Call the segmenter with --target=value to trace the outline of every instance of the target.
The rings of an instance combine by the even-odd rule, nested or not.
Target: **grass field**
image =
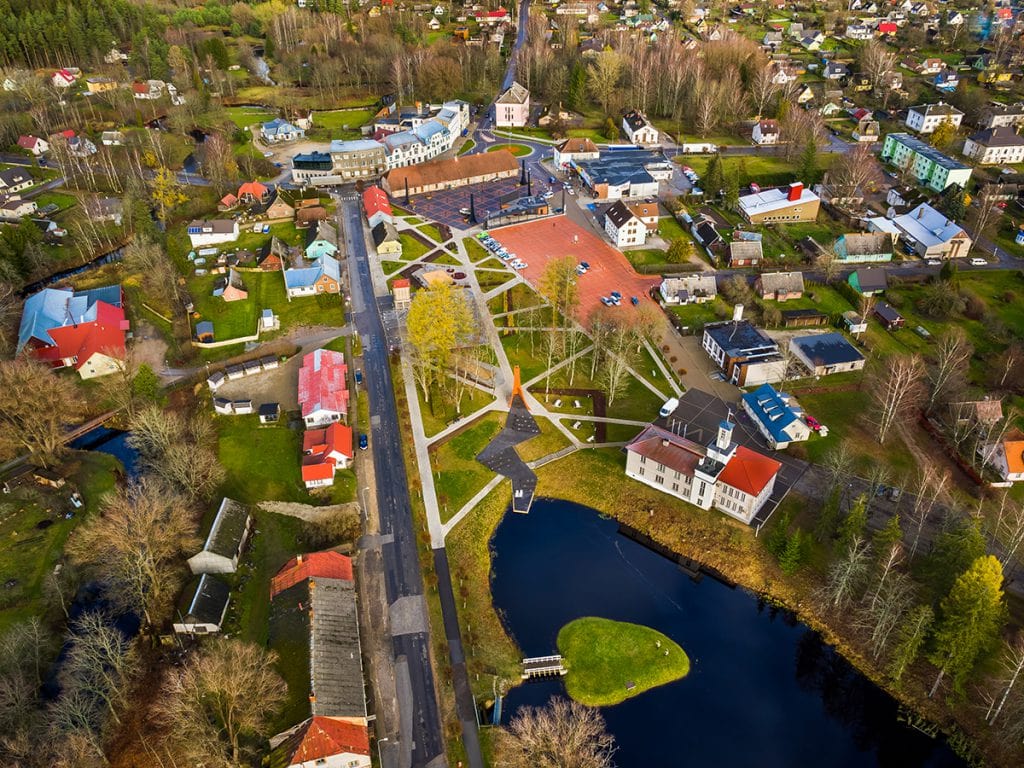
[[[740,186],[755,182],[763,186],[776,186],[790,183],[795,180],[798,171],[797,164],[786,160],[782,157],[773,155],[749,155],[733,157],[725,155],[721,157],[723,170],[726,176],[734,170],[738,171]],[[682,165],[687,165],[703,177],[712,156],[679,155],[674,159]],[[818,153],[819,170],[825,170],[834,159],[834,155],[830,153]]]
[[[494,399],[482,391],[473,387],[468,387],[463,395],[461,403],[461,410],[457,411],[455,404],[451,402],[449,397],[443,396],[434,386],[429,404],[424,402],[421,388],[417,388],[417,392],[425,434],[430,437],[440,432],[458,416],[467,417]]]
[[[409,234],[404,232],[399,235],[402,246],[402,259],[405,261],[413,261],[419,259],[432,249]]]
[[[489,413],[458,434],[438,446],[431,446],[431,456],[442,520],[446,520],[455,514],[495,475],[476,460],[476,456],[501,429],[499,414]]]
[[[622,252],[634,267],[660,265],[668,263],[667,251],[659,249],[635,249]]]
[[[314,127],[338,132],[342,131],[359,132],[360,127],[364,125],[374,118],[375,111],[371,109],[360,110],[351,110],[318,111],[314,113],[313,123]]]
[[[469,139],[463,143],[458,152],[459,156],[465,154],[472,150],[475,146],[475,142],[471,139]]]
[[[540,428],[540,434],[521,444],[517,450],[522,459],[527,462],[534,461],[548,455],[556,452],[569,445],[569,439],[547,418],[538,418],[537,423]]]
[[[635,624],[594,617],[584,617],[571,622],[558,631],[557,646],[567,666],[566,690],[573,699],[588,706],[611,706],[655,687],[683,678],[689,673],[690,661],[684,650],[667,636],[653,629]]]
[[[436,242],[439,243],[443,242],[441,233],[435,225],[431,224],[424,224],[417,227],[419,231]]]
[[[503,143],[501,144],[496,144],[488,148],[487,151],[491,152],[503,150],[507,150],[517,157],[527,155],[531,153],[531,148],[520,144],[513,144]]]
[[[338,295],[321,294],[311,297],[303,297],[288,301],[282,275],[278,272],[244,272],[239,275],[248,293],[248,299],[228,302],[211,294],[219,275],[208,275],[192,278],[188,286],[200,319],[214,322],[215,337],[218,341],[255,334],[259,316],[264,308],[271,308],[279,318],[282,331],[298,325],[340,325],[344,323],[342,298]]]
[[[476,263],[486,259],[490,256],[490,252],[472,238],[465,238],[463,242],[467,254],[472,261]]]
[[[257,107],[226,107],[225,112],[227,116],[238,128],[245,129],[257,124],[271,121],[276,115],[274,111]]]
[[[2,497],[0,504],[0,584],[13,583],[0,592],[0,635],[14,622],[45,614],[43,595],[44,580],[62,558],[65,543],[77,525],[85,518],[96,513],[103,496],[114,489],[116,474],[120,469],[120,462],[110,455],[98,452],[76,452],[68,459],[69,485],[77,487],[85,503],[84,509],[74,510],[68,500],[72,489],[50,490],[29,483]],[[74,513],[72,517],[64,518],[66,512]]]

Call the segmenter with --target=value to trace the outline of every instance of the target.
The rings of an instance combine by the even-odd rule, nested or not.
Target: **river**
[[[104,426],[100,426],[73,440],[68,447],[76,450],[95,451],[106,453],[118,459],[124,467],[126,476],[130,479],[135,479],[138,475],[138,452],[128,444],[129,432],[109,428]]]
[[[601,711],[618,746],[615,761],[618,768],[673,768],[691,766],[779,768],[797,766],[926,766],[933,768],[964,765],[945,744],[897,721],[898,703],[859,673],[790,612],[769,607],[752,594],[707,577],[695,582],[669,560],[619,533],[618,524],[581,505],[541,498],[527,515],[507,514],[493,536],[492,595],[508,629],[526,656],[555,654],[558,629],[575,618],[591,615],[648,625],[668,635],[686,650],[692,662],[689,676]],[[560,679],[519,685],[505,698],[503,720],[506,725],[519,707],[544,704],[552,695],[565,694]]]

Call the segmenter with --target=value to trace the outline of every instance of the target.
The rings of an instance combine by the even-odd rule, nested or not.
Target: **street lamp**
[[[368,519],[368,509],[366,501],[366,493],[368,490],[368,486],[361,488],[361,497],[363,502],[362,507],[363,514],[364,516],[364,520]]]
[[[383,768],[383,764],[381,748],[381,744],[389,741],[389,737],[385,737],[377,740],[378,752],[378,761]]]

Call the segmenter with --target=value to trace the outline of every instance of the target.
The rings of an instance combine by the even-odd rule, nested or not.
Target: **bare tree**
[[[65,425],[80,416],[84,408],[84,402],[74,382],[70,377],[54,375],[46,366],[24,355],[14,360],[0,361],[0,456],[12,457],[22,450],[31,454],[36,461],[48,465],[64,451]]]
[[[618,87],[624,71],[624,63],[621,55],[614,51],[608,50],[600,52],[588,69],[588,86],[593,96],[601,105],[603,111],[606,116],[610,115],[610,110],[614,95]]]
[[[834,610],[840,611],[847,607],[855,599],[855,594],[861,587],[869,565],[869,546],[858,536],[853,539],[848,547],[830,567],[822,594],[823,601]]]
[[[155,706],[156,716],[169,727],[172,746],[184,759],[206,763],[212,760],[221,765],[238,766],[243,758],[243,738],[265,736],[268,725],[285,700],[287,686],[275,670],[277,655],[258,646],[235,639],[222,639],[209,644],[190,658],[183,668],[170,671]]]
[[[121,722],[120,713],[130,704],[127,696],[129,687],[141,668],[139,655],[134,642],[110,622],[109,618],[98,611],[90,611],[83,614],[74,625],[72,638],[65,663],[61,672],[63,684],[70,689],[99,699],[104,703],[108,714],[117,724]]]
[[[853,470],[853,458],[845,442],[838,442],[825,455],[821,466],[826,471],[829,482],[829,493],[846,480]]]
[[[14,338],[13,329],[14,323],[20,312],[20,302],[12,285],[0,279],[0,353],[5,355],[12,351]]]
[[[877,40],[870,40],[861,49],[859,59],[859,66],[862,73],[869,78],[873,90],[877,92],[882,90],[883,106],[887,106],[891,91],[888,84],[888,78],[896,70],[896,55],[892,52],[882,43]]]
[[[779,92],[779,86],[775,80],[776,72],[774,66],[769,62],[756,69],[751,77],[748,85],[750,96],[755,112],[755,119],[759,119],[765,115],[769,106]]]
[[[920,403],[923,397],[922,384],[924,377],[924,366],[919,355],[892,355],[883,363],[884,367],[877,368],[870,382],[869,386],[875,408],[869,419],[873,421],[878,442],[884,444],[888,438],[893,427],[910,417],[913,411]]]
[[[954,326],[940,334],[935,350],[934,363],[929,369],[928,378],[930,391],[928,406],[930,410],[940,401],[959,394],[965,385],[967,369],[974,351],[964,331],[960,327]]]
[[[1004,195],[1002,184],[985,184],[975,201],[973,226],[972,251],[976,251],[981,248],[981,241],[985,238],[995,221],[1003,212],[997,205]]]
[[[877,660],[882,656],[888,646],[892,633],[898,628],[908,609],[913,605],[914,585],[911,579],[904,573],[897,571],[889,571],[885,577],[884,581],[880,580],[872,592],[870,602],[865,608],[857,622],[868,631],[873,658]]]
[[[924,527],[942,496],[949,479],[949,472],[940,473],[929,463],[920,468],[920,473],[914,490],[912,506],[907,515],[910,525],[911,542],[910,547],[910,556],[913,557],[916,553]]]
[[[154,405],[139,410],[131,421],[130,444],[140,453],[140,463],[151,476],[160,480],[170,489],[193,499],[208,497],[224,479],[224,470],[217,458],[216,440],[211,421],[203,415],[195,414],[187,416],[177,412],[165,411]]]
[[[606,731],[604,721],[599,711],[559,697],[553,697],[546,707],[527,707],[513,719],[508,728],[499,730],[497,741],[498,763],[507,768],[611,768],[615,749],[613,737]]]
[[[185,499],[146,480],[105,497],[101,515],[92,517],[77,529],[68,546],[68,552],[74,560],[117,586],[112,592],[130,609],[140,611],[147,625],[152,626],[162,618],[178,588],[178,558],[199,543],[193,535],[194,526],[192,513]]]
[[[834,200],[842,201],[863,199],[865,194],[870,188],[879,184],[883,178],[882,170],[875,155],[867,144],[858,144],[849,151],[837,156],[824,177],[824,183]]]
[[[1006,643],[1001,661],[1001,671],[997,678],[999,689],[998,693],[992,698],[984,720],[991,726],[995,724],[1000,715],[1024,670],[1024,635],[1019,630],[1011,640]]]

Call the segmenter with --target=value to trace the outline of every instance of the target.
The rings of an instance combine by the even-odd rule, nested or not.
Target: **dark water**
[[[123,259],[123,248],[118,248],[105,254],[100,255],[79,266],[58,271],[46,277],[27,285],[19,291],[19,295],[24,298],[66,278],[87,272],[114,262]]]
[[[76,450],[95,451],[106,453],[119,459],[124,467],[126,475],[129,479],[135,479],[138,475],[138,452],[127,443],[128,432],[100,426],[77,438],[70,443],[70,447]]]
[[[616,763],[619,768],[695,766],[778,768],[794,766],[963,766],[944,743],[897,722],[897,702],[865,678],[790,613],[766,606],[750,593],[707,578],[696,584],[669,560],[618,533],[616,522],[602,519],[591,509],[561,501],[537,500],[528,516],[508,514],[495,532],[492,584],[495,607],[504,612],[506,625],[527,657],[555,653],[557,631],[571,619],[591,615],[652,626],[680,644],[691,658],[691,673],[685,678],[601,711],[617,744]],[[503,720],[507,724],[519,706],[544,704],[552,695],[565,693],[560,680],[518,685],[505,700]]]

